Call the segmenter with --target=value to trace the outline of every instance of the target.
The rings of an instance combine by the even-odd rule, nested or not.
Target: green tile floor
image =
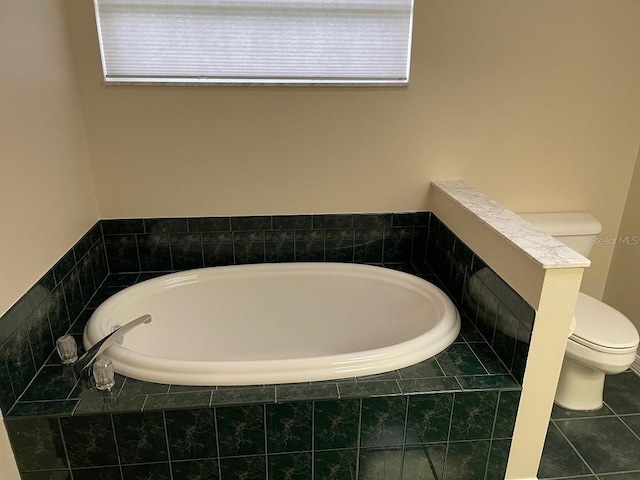
[[[599,410],[591,412],[571,412],[554,405],[538,475],[539,479],[565,480],[570,479],[599,480],[640,480],[640,376],[629,371],[618,375],[608,376],[605,383],[604,406]]]

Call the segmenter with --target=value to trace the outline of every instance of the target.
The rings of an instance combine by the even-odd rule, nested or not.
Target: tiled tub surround
[[[433,213],[430,219],[427,255],[427,263],[459,308],[463,321],[476,327],[517,381],[522,382],[535,315],[533,308],[478,257],[443,223]]]
[[[95,390],[90,383],[66,377],[54,354],[5,420],[23,478],[114,478],[195,479],[199,478],[246,479],[385,479],[500,478],[504,471],[520,393],[520,387],[473,326],[466,325],[456,343],[434,358],[408,368],[371,377],[346,379],[336,382],[245,387],[190,387],[147,383],[119,376],[112,396]],[[120,288],[143,275],[111,274],[99,292]],[[92,308],[87,309],[71,330],[79,333]]]
[[[101,225],[98,223],[67,252],[10,310],[0,317],[0,407],[5,415],[46,361],[53,349],[55,339],[67,332],[72,324],[80,314],[108,275]]]
[[[528,342],[533,326],[534,310],[435,216],[427,212],[412,213],[278,216],[112,220],[102,221],[110,272],[144,272],[150,275],[191,268],[248,263],[300,261],[330,261],[368,263],[391,265],[401,263],[427,264],[427,271],[435,273],[440,281],[439,286],[449,293],[470,322],[475,325],[518,381],[522,382],[528,349]]]
[[[87,478],[98,478],[96,467],[105,478],[168,478],[171,471],[174,479],[209,478],[240,478],[243,467],[251,470],[250,478],[404,478],[442,478],[445,467],[449,478],[499,478],[504,470],[520,392],[519,386],[473,326],[467,323],[456,343],[435,358],[405,369],[371,377],[297,385],[260,386],[241,388],[207,388],[152,384],[119,377],[113,396],[105,395],[86,383],[65,376],[55,353],[10,413],[6,421],[24,478]],[[94,298],[101,298],[147,276],[143,274],[113,274],[109,276]],[[78,337],[95,304],[90,304],[71,329]],[[283,431],[293,444],[278,448],[272,437]],[[123,454],[123,449],[139,448],[135,454]],[[300,411],[303,419],[287,416]],[[242,432],[240,437],[231,434],[237,430]],[[286,470],[296,474],[287,477]]]
[[[151,384],[119,377],[115,393],[109,396],[65,375],[54,354],[9,413],[6,422],[23,478],[171,478],[175,480],[197,478],[392,478],[397,479],[446,478],[501,478],[504,472],[519,398],[519,382],[526,352],[515,340],[502,339],[491,320],[508,309],[523,329],[533,322],[533,311],[521,301],[514,306],[512,296],[482,305],[466,300],[464,284],[484,265],[432,215],[424,213],[393,215],[347,215],[310,217],[312,230],[300,229],[318,242],[307,252],[314,252],[316,260],[335,260],[339,253],[344,261],[370,261],[406,270],[432,280],[450,292],[462,311],[463,331],[458,341],[437,357],[410,368],[373,377],[298,385],[261,386],[242,388],[206,388]],[[78,316],[70,331],[79,334],[93,309],[106,298],[123,287],[158,273],[131,268],[135,273],[111,273]],[[111,269],[119,269],[112,238],[132,237],[127,233],[112,233],[141,222],[145,230],[177,228],[174,220],[102,221]],[[256,234],[264,240],[256,261],[271,260],[267,238],[281,220],[296,222],[302,217],[269,217],[269,223],[261,217],[234,221],[239,226],[261,222],[272,229]],[[244,238],[230,229],[232,262],[243,263],[247,260]],[[295,229],[285,236],[286,252],[296,260],[312,260],[298,256],[301,234]],[[141,268],[148,243],[139,239],[156,233],[134,234],[136,246],[123,254],[137,257]],[[172,269],[176,268],[181,260],[168,232],[166,238]],[[376,233],[367,239],[353,226],[366,219]],[[204,233],[199,231],[201,240],[193,249],[207,266]],[[326,225],[337,226],[346,244],[331,243],[337,237]],[[430,228],[429,261],[441,278],[437,279],[425,262]],[[197,219],[202,224],[217,224],[221,219]],[[407,229],[410,233],[387,233],[395,229]],[[194,219],[185,219],[188,230]]]
[[[194,218],[105,220],[102,223],[110,272],[165,272],[224,265],[270,262],[316,261],[374,263],[423,262],[425,258],[429,216],[428,212],[401,214],[358,214]]]

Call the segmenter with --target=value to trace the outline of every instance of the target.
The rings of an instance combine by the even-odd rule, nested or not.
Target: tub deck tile
[[[398,371],[401,379],[425,378],[444,377],[445,375],[435,358],[430,358],[414,365],[400,369]]]
[[[8,416],[24,416],[68,415],[83,415],[102,412],[137,412],[170,408],[200,408],[204,406],[220,406],[346,398],[356,398],[464,391],[475,391],[499,389],[513,390],[521,387],[509,373],[497,354],[463,312],[463,328],[456,342],[440,354],[415,365],[386,373],[328,381],[293,384],[228,387],[216,386],[191,386],[156,384],[116,375],[116,387],[109,394],[96,390],[91,379],[84,379],[72,386],[54,351],[46,368],[41,371],[29,390],[19,399],[14,409]],[[79,318],[82,322],[89,317],[98,303],[127,285],[139,281],[144,274],[109,274]],[[439,282],[426,263],[390,263],[383,266],[427,277],[432,282]],[[49,389],[50,385],[63,387]],[[193,395],[175,395],[191,392]],[[78,342],[82,341],[78,331]],[[208,405],[204,397],[209,397]]]
[[[448,376],[483,375],[489,374],[486,369],[467,344],[461,343],[455,343],[435,357],[444,372]]]
[[[266,387],[241,388],[235,389],[231,388],[227,389],[220,389],[213,391],[210,406],[240,405],[270,403],[275,403],[276,397],[276,389],[271,385]]]
[[[393,370],[393,371],[382,373],[370,375],[356,377],[356,381],[360,382],[363,381],[370,381],[393,380],[397,380],[401,378],[401,376],[398,370]]]
[[[170,385],[169,393],[190,392],[201,391],[208,391],[210,392],[219,388],[215,386],[200,386],[178,385]]]
[[[71,327],[68,333],[75,335],[82,335],[84,331],[86,324],[95,310],[91,308],[85,308],[77,318]],[[79,342],[77,342],[78,347],[82,346],[82,341],[81,337]]]
[[[76,408],[80,401],[76,399],[71,400],[51,401],[27,402],[17,402],[10,413],[12,417],[35,416],[47,417],[51,416],[55,417],[60,416],[70,416]]]
[[[122,286],[126,287],[134,285],[136,283],[140,273],[135,273],[120,273],[110,274],[105,280],[102,285],[102,287],[118,287]]]
[[[68,372],[60,365],[48,365],[41,374],[47,381],[43,384],[64,385],[63,390],[47,389],[44,399],[34,397],[41,388],[40,382],[33,385],[36,390],[30,391],[18,401],[8,416],[34,416],[86,414],[110,411],[114,413],[142,411],[154,411],[179,408],[200,408],[210,406],[221,406],[299,401],[327,400],[345,398],[358,398],[452,392],[494,390],[520,390],[520,386],[512,375],[505,373],[498,358],[488,345],[479,343],[456,343],[436,358],[431,358],[412,366],[381,374],[362,377],[353,377],[331,381],[309,382],[294,384],[234,386],[192,386],[157,384],[129,378],[116,374],[116,385],[110,393],[96,390],[92,379],[82,379],[73,386],[68,377]]]
[[[397,380],[385,380],[383,381],[371,381],[351,383],[342,383],[338,384],[338,387],[340,398],[354,398],[373,397],[395,395],[400,395],[402,392]]]
[[[120,397],[112,396],[104,392],[102,397],[90,398],[81,400],[74,412],[74,415],[86,415],[102,413],[116,413],[141,412],[144,404],[147,399],[147,395],[125,396]]]
[[[509,371],[502,361],[497,356],[491,347],[485,343],[470,343],[469,346],[489,374],[507,374]]]
[[[204,391],[202,392],[182,392],[162,394],[155,394],[149,395],[143,407],[143,411],[156,410],[164,410],[184,408],[209,407],[211,401],[212,391]]]
[[[45,367],[40,371],[22,396],[21,401],[66,400],[73,390],[78,380],[71,369],[63,367],[50,366],[52,367]]]
[[[127,377],[121,389],[120,396],[128,396],[146,394],[153,394],[168,393],[169,389],[169,384],[160,384],[147,382]]]
[[[464,391],[473,390],[506,389],[512,388],[519,389],[519,385],[511,375],[506,374],[502,375],[490,375],[468,376],[456,377]]]
[[[314,385],[304,384],[298,385],[294,384],[284,385],[280,385],[276,387],[276,402],[311,400],[323,400],[338,399],[339,397],[338,387],[336,383],[327,383]]]
[[[102,398],[106,395],[111,396],[119,396],[127,378],[117,373],[115,375],[115,384],[110,393],[99,390],[95,387],[95,383],[92,377],[79,380],[74,389],[69,396],[70,399],[78,398],[79,399],[98,398]]]
[[[398,382],[403,394],[433,393],[462,391],[460,384],[452,377],[443,377],[441,378],[406,379],[401,380]]]

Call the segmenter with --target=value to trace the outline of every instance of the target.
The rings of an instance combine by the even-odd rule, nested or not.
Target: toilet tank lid
[[[569,213],[534,213],[520,214],[521,217],[529,222],[534,226],[552,236],[592,235],[602,232],[602,225],[598,220],[589,214],[584,212],[571,212]]]

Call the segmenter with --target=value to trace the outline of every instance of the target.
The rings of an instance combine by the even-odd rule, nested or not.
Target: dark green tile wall
[[[424,262],[430,213],[426,212],[412,213],[267,216],[157,219],[102,220],[110,272],[164,272],[211,266],[268,262],[323,261],[378,263]]]
[[[421,479],[495,479],[494,472],[504,472],[519,393],[516,389],[487,391],[442,393],[371,398],[275,403],[127,414],[113,414],[51,418],[9,418],[6,423],[23,478],[62,478],[71,473],[74,478],[112,478],[117,479],[168,478],[172,470],[174,480],[205,478],[232,480],[240,478],[271,479],[342,479],[346,478],[410,480]]]
[[[0,407],[5,415],[34,377],[36,373],[46,362],[54,348],[54,340],[67,332],[109,273],[106,259],[101,224],[97,223],[7,312],[0,319]],[[43,383],[40,387],[43,393],[59,385],[50,385],[42,379]]]
[[[94,226],[0,321],[0,405],[5,413],[15,404],[6,423],[23,478],[171,479],[307,479],[382,478],[387,479],[498,478],[504,472],[520,392],[510,373],[521,379],[527,348],[518,342],[530,332],[534,312],[520,299],[495,287],[501,280],[494,274],[471,281],[477,271],[488,271],[483,263],[432,214],[422,213],[314,215],[259,217],[107,220]],[[53,350],[53,340],[67,331],[79,335],[92,310],[109,296],[127,286],[165,272],[205,266],[282,261],[337,261],[382,264],[426,277],[448,292],[461,309],[463,324],[460,340],[432,361],[373,378],[338,384],[284,385],[268,388],[198,390],[192,387],[157,385],[120,378],[116,397],[106,397],[60,373]],[[472,296],[471,285],[477,283],[498,299],[495,312]]]
[[[379,263],[423,262],[425,258],[429,212],[410,213],[267,216],[108,220],[100,221],[81,239],[7,312],[0,319],[0,408],[5,414],[21,395],[51,354],[55,339],[67,332],[74,323],[81,326],[72,333],[81,333],[84,322],[75,322],[86,307],[94,308],[110,295],[127,284],[112,284],[95,293],[109,273],[130,272],[145,272],[149,278],[160,273],[209,266],[262,262],[317,261],[333,261]],[[64,387],[56,377],[50,384],[41,374],[41,393],[34,388],[31,393],[46,399],[47,392]]]
[[[426,263],[440,281],[440,287],[447,291],[457,305],[462,317],[463,323],[469,323],[478,329],[491,347],[499,355],[502,365],[495,365],[498,369],[504,367],[520,382],[523,378],[535,314],[534,309],[489,267],[460,239],[443,223],[433,213],[430,218]],[[474,351],[474,355],[483,355],[482,351]]]

